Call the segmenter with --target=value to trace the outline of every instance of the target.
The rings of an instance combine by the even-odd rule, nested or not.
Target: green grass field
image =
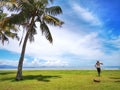
[[[15,79],[16,71],[2,71],[1,69],[0,74],[0,90],[120,90],[120,70],[106,70],[102,71],[102,74],[100,78],[101,82],[94,82],[93,79],[99,79],[99,77],[97,77],[97,72],[94,70],[35,70],[23,71],[24,80],[20,81],[15,81]]]

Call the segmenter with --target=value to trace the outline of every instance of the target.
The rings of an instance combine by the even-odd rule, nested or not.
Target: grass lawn
[[[102,71],[102,74],[100,78],[101,82],[94,82],[93,79],[99,79],[99,77],[97,77],[97,73],[96,70],[35,70],[23,71],[24,80],[20,81],[15,81],[16,71],[10,71],[12,70],[4,71],[1,70],[0,73],[0,90],[120,90],[120,70],[106,70]]]

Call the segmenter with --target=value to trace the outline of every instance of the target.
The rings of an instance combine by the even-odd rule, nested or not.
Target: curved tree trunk
[[[16,80],[22,80],[23,79],[22,76],[22,70],[24,58],[26,47],[27,42],[29,34],[29,29],[26,34],[25,39],[23,43],[21,55],[19,61],[17,73],[16,78]]]

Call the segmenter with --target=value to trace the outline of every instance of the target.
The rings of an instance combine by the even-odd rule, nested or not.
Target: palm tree
[[[18,29],[17,28],[15,25],[6,23],[8,18],[6,18],[7,14],[5,12],[4,14],[2,10],[0,10],[0,39],[2,42],[3,45],[4,43],[4,41],[8,41],[9,39],[8,40],[9,36],[11,38],[17,38],[19,41],[19,37],[18,37],[16,32],[17,32]]]
[[[13,14],[13,15],[8,18],[10,18],[9,21],[10,23],[19,25],[23,26],[25,31],[26,31],[25,37],[23,43],[21,54],[19,61],[17,74],[16,76],[16,80],[20,80],[24,79],[22,77],[22,70],[24,58],[26,47],[28,39],[30,40],[30,42],[34,41],[34,35],[37,34],[36,23],[37,22],[39,22],[40,26],[40,29],[43,35],[45,35],[46,39],[50,41],[51,44],[53,41],[52,36],[49,29],[48,24],[56,26],[60,26],[64,23],[56,17],[54,16],[61,14],[62,12],[62,11],[61,7],[57,6],[48,7],[49,2],[51,2],[54,0],[10,0],[13,2],[11,3],[15,2],[14,3],[13,5],[12,3],[12,8],[8,8],[8,10],[14,10],[18,12],[17,14]],[[1,4],[5,5],[4,3]],[[5,1],[3,0],[2,0],[3,2]]]

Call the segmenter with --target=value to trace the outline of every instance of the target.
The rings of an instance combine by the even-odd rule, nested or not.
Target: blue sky
[[[24,66],[31,66],[35,67],[40,66],[94,66],[94,65],[98,59],[99,60],[104,63],[105,66],[120,66],[120,17],[119,19],[120,13],[120,4],[119,6],[120,1],[118,0],[55,0],[55,1],[52,5],[60,5],[63,11],[63,15],[57,16],[66,23],[62,26],[62,28],[57,27],[49,26],[50,27],[53,38],[54,41],[52,46],[46,39],[45,39],[38,30],[38,35],[36,35],[34,43],[27,43],[26,54],[24,61]],[[19,46],[19,42],[15,40],[10,40],[9,44],[6,43],[4,46],[0,43],[0,65],[4,64],[17,66],[21,50],[21,46]],[[21,32],[19,32],[19,35],[21,35]]]

